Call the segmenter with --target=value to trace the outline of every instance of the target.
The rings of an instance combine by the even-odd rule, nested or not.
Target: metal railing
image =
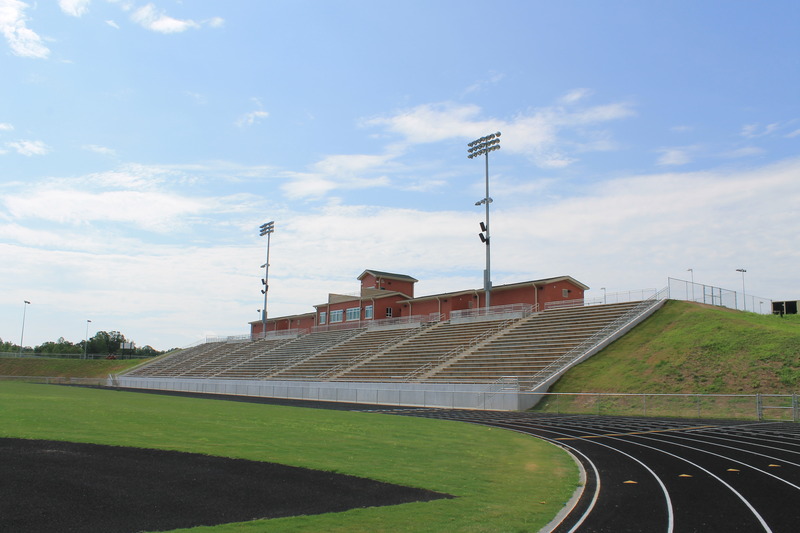
[[[668,288],[664,288],[650,298],[643,301],[592,335],[576,347],[567,352],[526,380],[526,388],[532,389],[544,382],[552,375],[560,372],[566,368],[581,355],[597,347],[609,337],[626,326],[631,322],[657,305],[668,296],[669,292]]]
[[[364,351],[353,357],[346,362],[335,366],[319,375],[319,378],[325,380],[332,378],[337,375],[371,357],[391,347],[399,345],[406,340],[419,334],[420,330],[416,328],[407,330],[403,335],[391,339],[371,349]]]
[[[623,416],[740,419],[771,421],[800,421],[800,405],[797,394],[757,394],[753,395],[737,394],[666,394],[644,393],[542,393],[543,398],[534,409],[539,412],[563,414],[582,414]]]
[[[450,319],[451,323],[463,321],[498,318],[498,320],[508,315],[516,315],[520,317],[525,317],[529,316],[538,310],[538,304],[536,305],[518,303],[505,305],[460,310],[455,310],[450,313]]]
[[[468,342],[452,349],[428,363],[419,367],[403,377],[403,381],[410,381],[425,374],[460,354],[465,353],[483,342],[489,338],[499,333],[518,320],[515,318],[504,321],[495,327],[488,330],[473,338]]]

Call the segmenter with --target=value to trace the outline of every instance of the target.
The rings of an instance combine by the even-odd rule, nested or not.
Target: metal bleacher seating
[[[616,321],[624,319],[640,302],[618,304],[569,307],[544,311],[520,318],[428,323],[402,329],[377,329],[357,328],[322,331],[293,336],[269,337],[253,341],[211,342],[190,348],[135,369],[128,376],[232,379],[376,382],[387,381],[414,382],[489,383],[513,376],[520,379],[529,378],[578,347]]]

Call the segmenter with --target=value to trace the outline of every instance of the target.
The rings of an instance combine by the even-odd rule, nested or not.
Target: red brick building
[[[485,305],[485,293],[483,289],[472,289],[419,297],[414,296],[414,285],[418,280],[410,276],[373,270],[366,270],[357,278],[361,283],[360,291],[357,295],[329,294],[327,303],[314,305],[315,311],[310,313],[272,318],[267,319],[266,332],[309,329],[313,327],[339,327],[358,326],[372,321],[414,316],[439,315],[442,320],[447,320],[452,312],[480,308]],[[547,303],[584,300],[584,291],[590,288],[569,276],[559,277],[494,286],[491,292],[492,308],[516,304],[526,304],[542,311]],[[262,331],[262,321],[254,321],[250,323],[252,336],[261,336]]]

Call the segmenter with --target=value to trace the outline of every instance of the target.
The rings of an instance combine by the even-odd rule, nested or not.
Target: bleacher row
[[[538,313],[522,318],[454,323],[450,321],[427,323],[404,329],[381,329],[357,328],[315,332],[291,337],[268,337],[252,341],[205,343],[159,359],[128,372],[127,376],[149,377],[370,382],[394,381],[413,382],[485,383],[513,376],[520,377],[531,376],[631,311],[641,302],[556,309]]]

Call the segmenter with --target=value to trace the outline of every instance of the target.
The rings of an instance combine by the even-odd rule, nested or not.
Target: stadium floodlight
[[[23,310],[22,325],[20,342],[19,349],[18,357],[22,357],[22,351],[24,336],[25,323],[26,315],[26,310],[27,306],[32,302],[24,300]]]
[[[271,234],[274,232],[274,220],[261,225],[259,228],[260,232],[259,233],[260,236],[267,236],[266,255],[266,262],[260,267],[265,268],[265,275],[262,281],[263,288],[261,291],[264,296],[264,305],[262,311],[262,334],[266,336],[267,309],[268,287],[269,289],[268,280],[269,263],[270,243]]]
[[[85,343],[84,348],[84,359],[88,359],[88,336],[89,324],[93,321],[87,318],[86,323]]]
[[[740,269],[736,269],[736,271],[741,273],[742,275],[743,298],[743,310],[746,311],[746,302],[745,281],[745,274],[747,270],[743,268],[738,268]]]
[[[499,132],[487,135],[468,143],[468,153],[467,158],[472,159],[481,156],[485,156],[485,197],[479,201],[475,203],[476,206],[485,205],[485,223],[481,222],[482,233],[478,234],[481,240],[485,245],[486,249],[486,266],[484,274],[485,308],[490,307],[491,289],[491,253],[489,227],[490,211],[489,207],[493,200],[489,195],[489,153],[500,149],[500,140],[501,132]]]

